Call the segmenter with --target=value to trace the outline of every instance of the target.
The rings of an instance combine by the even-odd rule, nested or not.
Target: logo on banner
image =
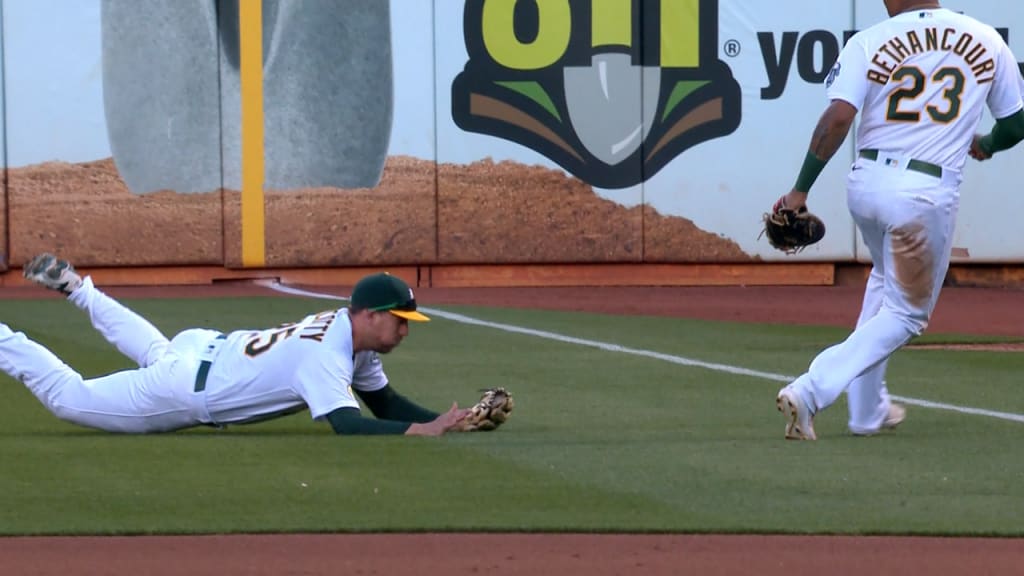
[[[452,84],[452,115],[461,129],[517,142],[540,153],[590,185],[605,188],[624,188],[647,180],[682,152],[702,142],[732,133],[741,120],[741,91],[728,66],[718,59],[718,0],[466,0],[464,11],[464,36],[469,59]]]

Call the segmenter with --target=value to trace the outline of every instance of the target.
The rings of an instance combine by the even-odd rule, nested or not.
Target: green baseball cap
[[[416,311],[416,303],[412,289],[401,279],[386,273],[379,273],[362,278],[354,287],[351,298],[351,305],[358,309],[365,309],[373,311],[388,311],[397,316],[409,320],[422,322],[429,321],[428,317]]]

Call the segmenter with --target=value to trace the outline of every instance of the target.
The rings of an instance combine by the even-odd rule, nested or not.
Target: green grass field
[[[397,390],[435,409],[475,401],[480,387],[504,385],[516,394],[516,412],[499,432],[427,438],[340,438],[304,413],[264,424],[146,436],[121,436],[70,426],[50,415],[17,381],[0,374],[0,534],[53,534],[517,530],[521,531],[886,533],[1024,535],[1024,426],[1022,422],[910,405],[907,421],[895,432],[859,439],[845,432],[846,408],[841,402],[817,417],[818,442],[785,442],[773,398],[781,383],[763,375],[737,373],[437,318],[431,324],[413,325],[411,337],[385,360],[385,369]],[[797,375],[819,349],[846,336],[846,329],[721,323],[664,318],[458,307],[446,307],[446,312],[669,356],[777,375]],[[904,350],[891,360],[888,380],[893,393],[910,398],[1024,415],[1020,383],[1024,354]],[[91,330],[83,313],[60,301],[0,301],[0,320],[45,344],[88,377],[131,366]],[[261,328],[340,304],[332,301],[282,297],[197,300],[127,300],[169,335],[187,327]],[[923,341],[970,341],[967,337],[934,333]]]

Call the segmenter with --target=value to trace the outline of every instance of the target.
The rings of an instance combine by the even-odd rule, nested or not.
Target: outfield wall
[[[737,265],[780,262],[817,264],[865,262],[866,253],[846,211],[843,182],[857,145],[851,135],[816,184],[811,205],[829,224],[824,241],[796,256],[780,256],[758,237],[760,216],[792,183],[825,98],[822,82],[846,37],[886,16],[880,0],[432,0],[238,0],[2,0],[2,142],[6,174],[0,199],[0,269],[16,268],[38,251],[59,251],[83,267],[218,266],[231,269],[570,264]],[[957,264],[1024,263],[1020,150],[967,167],[953,261]],[[999,28],[1020,60],[1024,58],[1024,6],[999,0],[949,0],[946,7],[965,10]]]

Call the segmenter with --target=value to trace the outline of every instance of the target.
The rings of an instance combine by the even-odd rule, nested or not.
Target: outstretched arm
[[[424,423],[366,418],[361,415],[357,408],[339,408],[327,414],[327,418],[336,434],[343,435],[408,435],[439,436],[456,428],[459,423],[466,417],[468,410],[459,408],[454,403],[448,411],[432,420]]]
[[[359,397],[374,415],[376,419],[363,417],[357,408],[338,408],[325,416],[337,434],[356,435],[398,434],[435,436],[440,435],[454,428],[468,413],[468,409],[460,409],[454,404],[445,414],[439,414],[418,405],[399,394],[390,385],[378,390],[369,392],[355,391]]]

